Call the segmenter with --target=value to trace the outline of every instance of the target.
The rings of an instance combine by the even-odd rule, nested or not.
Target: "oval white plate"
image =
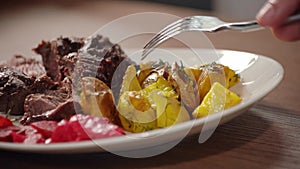
[[[245,52],[225,50],[219,50],[213,51],[196,49],[196,52],[207,58],[202,58],[207,62],[211,62],[215,61],[222,64],[226,65],[235,70],[241,75],[242,81],[241,83],[232,88],[232,90],[239,94],[243,99],[242,103],[222,112],[221,124],[232,119],[251,107],[255,103],[259,101],[270,92],[279,84],[283,77],[284,71],[282,66],[277,62],[267,57]],[[179,141],[187,134],[192,134],[199,133],[206,122],[208,124],[217,122],[221,114],[216,114],[205,118],[193,120],[186,122],[167,128],[126,136],[89,141],[51,144],[47,145],[43,144],[28,145],[12,143],[0,142],[0,149],[29,152],[44,153],[74,153],[99,152],[107,150],[112,151],[131,151],[163,145],[175,141]],[[172,49],[172,52],[189,58],[190,52],[185,49]],[[191,62],[197,64],[197,62],[191,59],[186,59]]]

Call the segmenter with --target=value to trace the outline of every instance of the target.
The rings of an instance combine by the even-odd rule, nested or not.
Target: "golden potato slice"
[[[125,76],[123,78],[123,82],[120,90],[120,94],[121,96],[124,92],[129,91],[138,91],[142,89],[138,80],[136,76],[137,72],[136,73],[136,69],[134,65],[130,65],[129,67],[128,65],[127,71],[126,69]]]
[[[185,68],[184,69],[184,70],[188,76],[195,80],[196,81],[198,81],[199,78],[202,73],[203,70],[195,67],[187,67]]]
[[[241,98],[236,94],[217,82],[215,82],[207,94],[204,98],[201,104],[197,107],[193,113],[193,117],[198,118],[202,117],[215,113],[220,112],[235,105],[236,105],[241,102]]]
[[[140,84],[142,84],[147,77],[148,76],[150,75],[153,70],[152,66],[153,62],[148,62],[144,63],[141,63],[140,66],[140,71],[138,73],[137,78]]]
[[[157,109],[157,117],[158,115],[157,122],[157,127],[160,128],[166,127],[183,122],[190,120],[190,118],[189,114],[183,105],[181,105],[179,101],[173,98],[167,98],[169,99],[165,99],[165,108],[163,112],[159,112]],[[156,100],[155,100],[157,105],[160,105],[158,104],[163,102],[164,101]]]
[[[226,88],[229,88],[235,85],[239,82],[240,82],[240,77],[239,75],[234,72],[236,71],[234,71],[227,66],[224,66],[224,70],[226,78]]]
[[[89,114],[94,116],[107,117],[113,123],[119,125],[121,124],[118,115],[119,114],[116,108],[113,95],[111,90],[105,83],[98,79],[93,77],[83,77],[81,83],[82,90],[80,94],[80,104],[84,113]]]
[[[139,91],[128,91],[123,93],[120,98],[118,105],[118,109],[122,125],[125,130],[132,132],[140,132],[171,126],[171,125],[186,121],[190,119],[189,113],[186,110],[177,99],[178,95],[177,94],[167,80],[161,77],[159,77],[156,83],[152,83],[144,89]]]
[[[162,77],[158,77],[157,81],[156,82],[149,85],[145,88],[143,90],[144,92],[149,93],[156,91],[161,91],[165,97],[170,98],[168,97],[178,98],[178,93],[176,92],[168,81]]]
[[[207,65],[200,67],[201,70],[202,68],[202,72],[197,82],[199,90],[200,101],[201,100],[203,100],[204,96],[207,94],[211,87],[211,84],[215,83],[213,82],[218,82],[225,85],[226,88],[229,88],[233,86],[239,82],[240,81],[240,77],[231,69],[227,66],[226,66],[219,64],[214,63]]]
[[[128,91],[123,93],[120,97],[118,105],[118,111],[120,112],[119,116],[123,127],[126,131],[133,132],[142,132],[150,130],[157,128],[156,121],[156,114],[155,109],[152,108],[150,103],[148,99],[139,92],[137,91]]]

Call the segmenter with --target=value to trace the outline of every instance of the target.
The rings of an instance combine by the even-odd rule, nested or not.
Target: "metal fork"
[[[223,30],[238,30],[240,31],[253,30],[261,28],[257,22],[255,21],[257,20],[242,22],[235,22],[231,23],[225,22],[215,17],[209,16],[190,16],[178,20],[172,23],[166,27],[154,36],[144,47],[144,49],[142,55],[142,60],[145,59],[148,54],[155,48],[167,40],[181,33],[185,32],[194,31],[211,32],[215,32]],[[300,14],[299,14],[290,17],[286,20],[286,24],[297,20],[300,20]]]

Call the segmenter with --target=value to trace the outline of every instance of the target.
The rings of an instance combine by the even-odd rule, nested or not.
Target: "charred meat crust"
[[[69,74],[65,74],[65,62],[70,60],[63,59],[63,57],[71,53],[76,54],[80,48],[84,45],[84,39],[82,38],[66,38],[60,37],[55,40],[51,41],[42,41],[37,47],[33,49],[36,53],[42,56],[43,65],[44,65],[46,72],[49,77],[55,81],[61,81]]]
[[[44,92],[45,90],[56,89],[58,85],[58,84],[52,81],[52,80],[45,76],[39,78],[31,77],[27,76],[27,75],[12,68],[7,67],[3,66],[5,67],[0,67],[0,100],[1,102],[0,107],[0,111],[14,115],[20,115],[24,113],[24,109],[23,107],[26,96],[30,94],[40,92]]]

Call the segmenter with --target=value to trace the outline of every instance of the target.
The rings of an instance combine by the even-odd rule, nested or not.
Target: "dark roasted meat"
[[[115,97],[119,97],[119,92],[122,82],[123,77],[128,66],[134,62],[129,59],[118,44],[112,44],[107,38],[100,35],[96,35],[88,39],[87,40],[85,46],[80,50],[79,55],[78,61],[76,65],[75,72],[73,78],[75,80],[74,84],[81,80],[79,79],[87,76],[91,77],[95,77],[99,79],[112,89]]]
[[[26,98],[24,106],[25,115],[28,114],[32,115],[36,115],[41,114],[45,112],[56,108],[60,103],[64,102],[69,98],[71,97],[70,94],[63,90],[49,90],[42,93],[31,94],[26,97]]]
[[[35,93],[29,95],[25,98],[24,107],[24,115],[20,122],[22,124],[29,124],[32,122],[43,120],[54,120],[59,121],[63,119],[68,119],[72,114],[73,116],[76,112],[82,112],[78,102],[73,101],[72,93],[71,82],[68,78],[65,78],[59,85],[54,88],[47,90],[42,91],[38,91]],[[34,84],[35,86],[34,88],[38,90],[40,87],[49,85],[46,83],[43,84],[42,81],[40,83]],[[52,80],[48,76],[48,80]],[[39,85],[43,85],[39,87]]]
[[[4,67],[0,67],[0,102],[1,100],[0,108],[0,112],[8,113],[14,115],[20,115],[24,113],[24,111],[23,107],[24,101],[27,95],[34,93],[40,92],[44,92],[45,90],[56,89],[58,85],[58,84],[54,82],[46,76],[38,77],[40,78],[30,77],[26,75],[27,74],[22,73],[17,70],[3,66]]]
[[[64,38],[60,37],[55,40],[51,41],[42,41],[37,47],[33,49],[36,53],[41,55],[42,57],[43,64],[47,73],[48,76],[55,81],[61,81],[69,74],[65,74],[65,67],[64,62],[66,61],[61,59],[71,53],[76,54],[78,51],[84,44],[83,38]]]
[[[119,96],[119,91],[121,87],[123,77],[128,66],[134,63],[125,54],[118,44],[113,44],[106,38],[100,35],[96,35],[85,40],[82,38],[66,38],[60,37],[51,41],[43,41],[33,50],[42,57],[42,62],[20,56],[16,56],[5,63],[6,67],[4,66],[0,67],[0,111],[16,115],[24,115],[20,122],[23,124],[29,124],[36,121],[45,120],[54,120],[59,121],[62,119],[67,119],[77,112],[81,112],[81,108],[76,97],[77,87],[80,87],[80,80],[85,76],[94,77],[99,79],[112,89],[115,99]],[[76,91],[73,98],[72,87],[76,87],[74,91]]]
[[[46,72],[44,67],[41,62],[37,61],[36,59],[30,58],[26,58],[20,55],[16,55],[4,63],[3,65],[9,67],[13,68],[25,74],[30,77],[38,77],[44,75]]]
[[[30,87],[33,83],[35,79],[28,76],[23,73],[20,72],[13,69],[14,68],[10,68],[3,66],[5,67],[0,67],[0,103],[1,101],[0,108],[0,112],[9,113],[15,115],[19,114],[23,114],[23,106],[24,100],[27,95],[31,93],[31,91]]]
[[[25,111],[24,115],[20,121],[21,124],[25,125],[29,124],[33,122],[44,120],[52,120],[59,121],[63,119],[68,119],[73,115],[77,113],[81,113],[81,108],[78,102],[76,102],[66,94],[59,90],[55,91],[50,92],[52,93],[40,94],[32,94],[27,96],[25,102],[24,107]]]

